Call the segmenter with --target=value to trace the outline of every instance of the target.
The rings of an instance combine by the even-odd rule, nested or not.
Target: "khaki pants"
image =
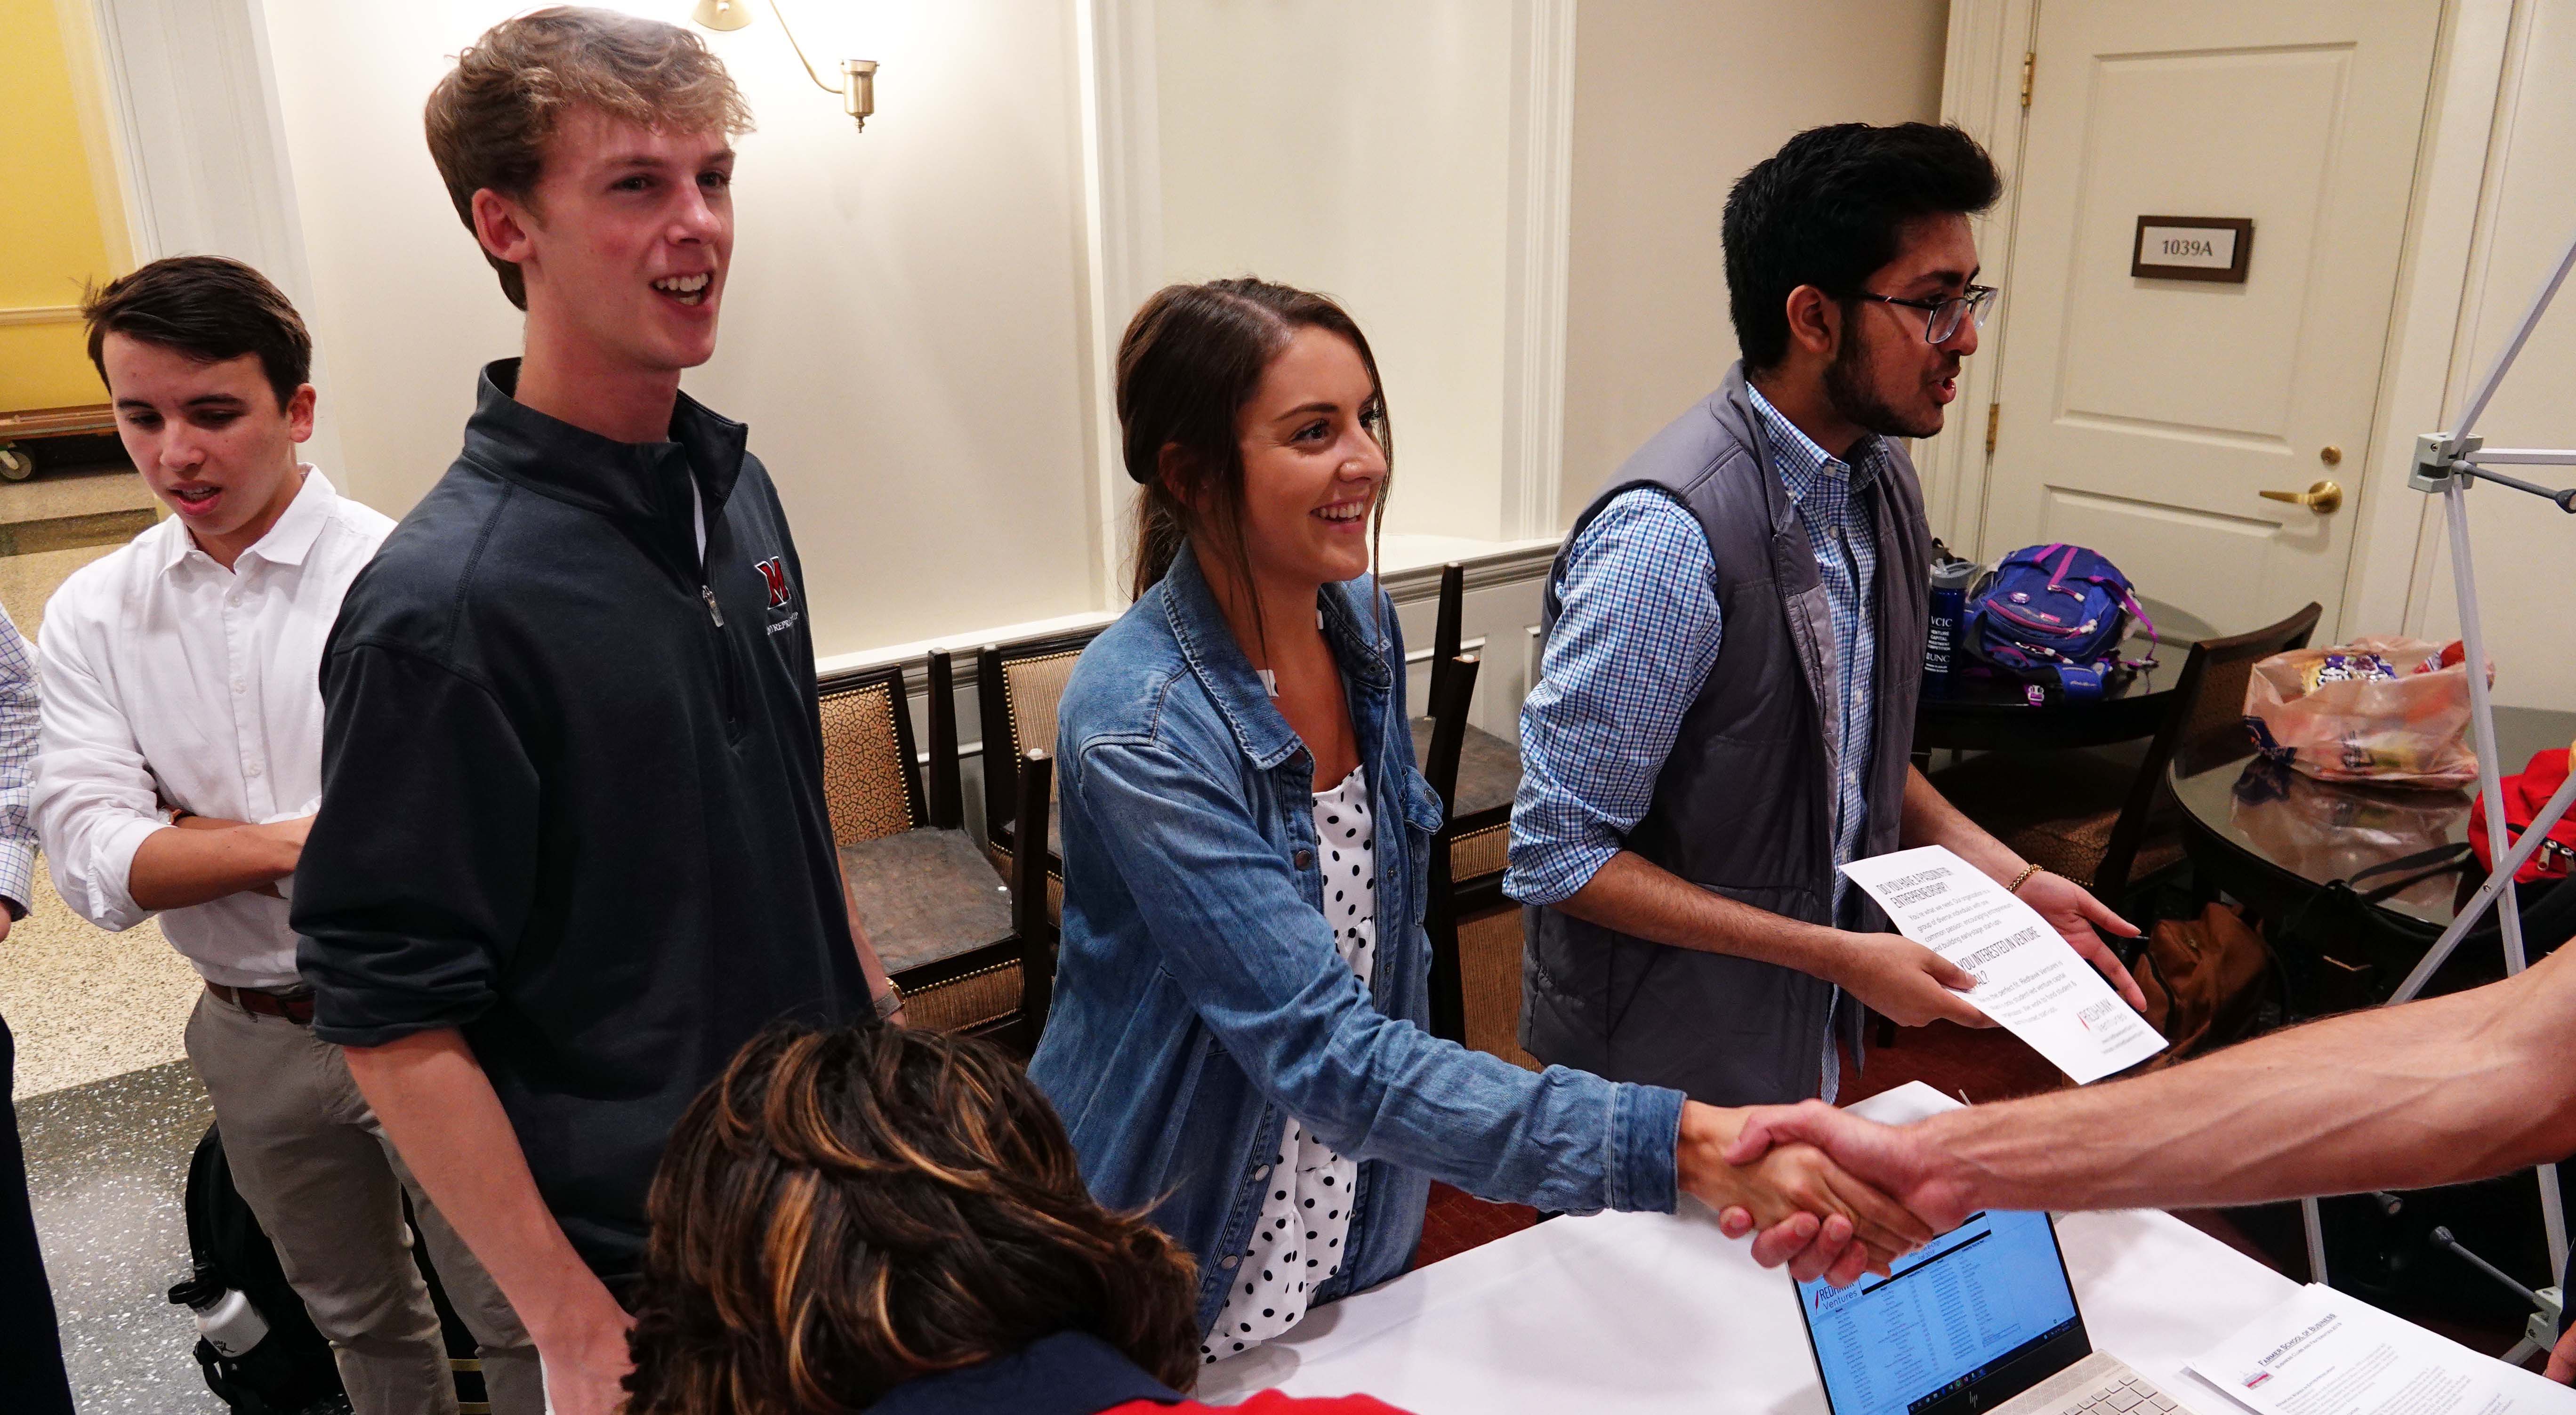
[[[434,1269],[476,1341],[493,1415],[543,1415],[542,1379],[535,1348],[497,1287],[427,1199],[384,1135],[336,1046],[316,1039],[308,1026],[250,1012],[208,994],[199,999],[185,1032],[186,1053],[210,1095],[234,1182],[276,1247],[284,1272],[333,1350],[356,1415],[456,1415],[458,1406],[438,1318],[412,1256],[401,1200],[407,1190]]]

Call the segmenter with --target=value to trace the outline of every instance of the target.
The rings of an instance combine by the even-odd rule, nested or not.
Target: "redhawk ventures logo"
[[[762,575],[767,587],[768,605],[771,609],[784,609],[790,604],[791,595],[783,558],[774,556],[756,564],[754,568]]]

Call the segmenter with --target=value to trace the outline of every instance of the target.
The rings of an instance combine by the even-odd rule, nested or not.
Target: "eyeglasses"
[[[1936,300],[1898,298],[1862,291],[1856,298],[1923,311],[1925,315],[1925,341],[1938,346],[1956,335],[1964,319],[1972,317],[1981,330],[2000,291],[1994,287],[1969,284],[1959,296]]]

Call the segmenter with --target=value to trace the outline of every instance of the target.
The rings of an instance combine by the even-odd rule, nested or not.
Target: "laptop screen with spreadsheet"
[[[1889,1277],[1867,1276],[1847,1289],[1836,1289],[1821,1281],[1796,1284],[1801,1310],[1833,1415],[1951,1415],[1991,1408],[2090,1353],[2052,1222],[2046,1213],[1984,1211],[1897,1263]]]

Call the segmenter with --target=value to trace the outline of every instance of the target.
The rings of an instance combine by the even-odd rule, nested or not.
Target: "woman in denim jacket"
[[[1121,342],[1117,394],[1126,469],[1142,485],[1135,604],[1082,655],[1058,712],[1064,931],[1053,1013],[1030,1070],[1065,1119],[1092,1192],[1112,1208],[1150,1211],[1198,1260],[1203,1359],[1226,1357],[1285,1331],[1308,1309],[1402,1273],[1417,1245],[1430,1181],[1559,1212],[1672,1209],[1683,1190],[1720,1209],[1730,1232],[1788,1222],[1766,1245],[1815,1241],[1849,1276],[1929,1235],[1907,1212],[1836,1171],[1814,1151],[1776,1152],[1741,1170],[1720,1159],[1741,1114],[1555,1066],[1537,1075],[1427,1033],[1429,948],[1423,925],[1428,847],[1441,807],[1414,765],[1404,695],[1404,650],[1390,602],[1367,574],[1389,472],[1386,406],[1366,338],[1329,298],[1246,279],[1163,289],[1138,312]]]

